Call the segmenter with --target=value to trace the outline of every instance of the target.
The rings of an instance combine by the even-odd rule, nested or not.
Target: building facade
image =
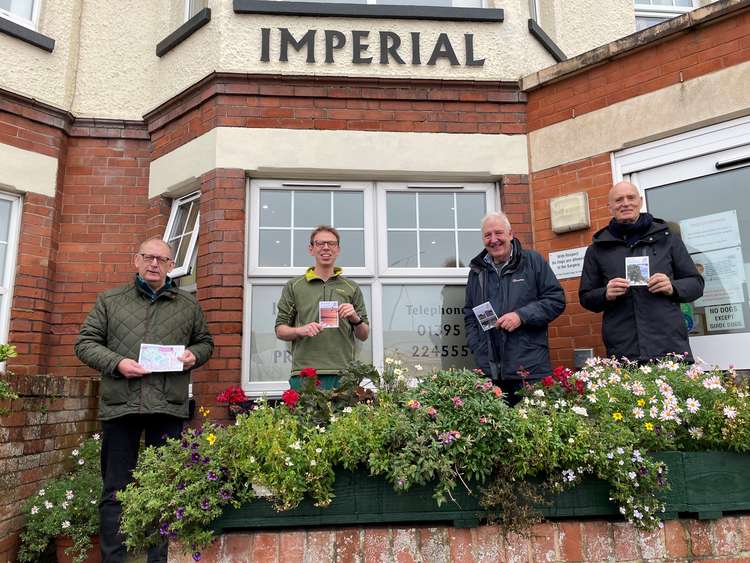
[[[313,226],[330,222],[342,232],[340,266],[363,287],[373,330],[359,357],[379,365],[391,354],[426,368],[472,365],[463,332],[463,293],[468,261],[482,248],[478,221],[487,211],[504,210],[523,245],[535,248],[554,263],[566,291],[568,308],[549,330],[553,363],[572,365],[588,353],[603,354],[599,318],[578,306],[576,268],[592,234],[608,220],[606,197],[613,182],[628,177],[642,189],[647,210],[677,224],[708,281],[704,299],[684,309],[695,353],[712,363],[750,368],[750,325],[743,245],[750,142],[750,1],[534,0],[458,0],[429,5],[373,2],[357,4],[263,0],[226,0],[119,3],[76,0],[13,0],[0,6],[0,340],[16,344],[19,355],[7,364],[21,381],[22,399],[7,419],[3,473],[24,484],[0,517],[4,532],[17,530],[17,505],[43,477],[58,470],[59,454],[95,424],[95,374],[75,359],[72,342],[97,293],[132,278],[132,255],[143,238],[162,235],[178,248],[174,278],[201,300],[218,347],[210,363],[194,374],[193,393],[198,403],[208,405],[231,383],[253,394],[279,394],[285,387],[291,363],[286,345],[273,336],[274,307],[284,282],[310,265],[305,242]],[[590,218],[568,232],[554,232],[552,222],[586,209]],[[47,415],[28,418],[24,402],[61,396]],[[45,468],[23,478],[24,465]],[[56,424],[54,439],[43,437]]]

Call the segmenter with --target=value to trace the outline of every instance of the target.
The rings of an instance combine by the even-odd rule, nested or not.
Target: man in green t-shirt
[[[308,251],[315,260],[315,266],[309,268],[305,274],[289,281],[285,286],[278,304],[275,331],[279,339],[292,342],[293,373],[298,374],[301,369],[308,367],[315,368],[319,374],[336,374],[348,363],[355,359],[355,337],[363,342],[369,337],[369,325],[363,296],[360,288],[355,282],[342,276],[342,268],[334,266],[340,251],[340,235],[334,228],[329,226],[319,226],[312,232]]]

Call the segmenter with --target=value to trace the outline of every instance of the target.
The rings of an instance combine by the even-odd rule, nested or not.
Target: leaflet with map
[[[339,307],[338,301],[319,301],[319,323],[325,328],[339,328],[338,305]]]
[[[484,332],[496,327],[495,326],[498,318],[490,302],[488,301],[476,306],[472,309]]]
[[[184,370],[183,362],[176,359],[183,354],[185,350],[185,345],[164,345],[148,344],[142,343],[140,349],[139,358],[138,363],[151,372],[172,372]]]

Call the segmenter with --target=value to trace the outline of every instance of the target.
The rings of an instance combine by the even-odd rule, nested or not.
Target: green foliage
[[[75,543],[66,551],[75,556],[74,562],[79,563],[84,561],[91,546],[91,537],[98,534],[99,528],[98,504],[102,486],[99,464],[100,450],[101,446],[98,433],[72,452],[72,468],[70,472],[49,482],[25,503],[23,513],[26,519],[25,527],[21,535],[21,545],[18,557],[20,561],[35,561],[45,550],[50,541],[57,536],[69,536]]]
[[[134,481],[120,496],[124,506],[122,528],[131,547],[143,547],[156,539],[158,533],[177,539],[186,547],[198,553],[211,539],[210,525],[227,503],[235,506],[262,496],[279,510],[294,508],[307,495],[320,507],[331,503],[335,467],[352,470],[362,467],[385,478],[398,491],[433,482],[436,502],[453,502],[461,494],[479,494],[482,506],[499,517],[510,530],[521,530],[540,518],[534,507],[590,475],[609,482],[611,497],[628,520],[644,530],[658,527],[666,478],[664,465],[646,455],[654,449],[750,449],[750,404],[746,388],[719,372],[708,372],[667,359],[648,368],[597,359],[576,375],[560,368],[542,383],[526,390],[523,401],[511,410],[502,398],[502,391],[480,375],[463,369],[424,374],[415,366],[419,378],[411,378],[398,360],[387,359],[384,373],[378,374],[371,365],[353,364],[346,369],[339,390],[321,392],[311,371],[296,395],[288,394],[285,403],[273,408],[262,402],[229,427],[221,428],[209,424],[140,457]],[[635,410],[642,398],[649,406],[641,418]],[[704,431],[699,438],[693,427]],[[690,397],[702,404],[688,403]]]
[[[13,390],[9,382],[0,378],[0,401],[17,399],[18,395]],[[4,362],[9,358],[16,357],[17,353],[14,345],[4,344],[0,344],[0,362]],[[8,410],[7,408],[0,407],[0,416],[7,414]],[[0,372],[0,377],[4,377],[6,375]]]

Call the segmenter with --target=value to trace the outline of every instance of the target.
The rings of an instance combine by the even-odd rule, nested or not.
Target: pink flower
[[[457,408],[463,406],[464,402],[463,401],[460,397],[456,396],[455,396],[453,397],[452,398],[453,406]]]
[[[486,417],[482,416],[481,418],[480,416],[479,422],[482,424],[486,424],[488,423],[488,419]]]
[[[420,402],[416,400],[412,399],[406,402],[406,404],[410,409],[415,410],[419,409],[421,406]]]
[[[434,419],[437,415],[437,411],[438,412],[434,407],[429,407],[426,412],[428,416],[429,416]]]

